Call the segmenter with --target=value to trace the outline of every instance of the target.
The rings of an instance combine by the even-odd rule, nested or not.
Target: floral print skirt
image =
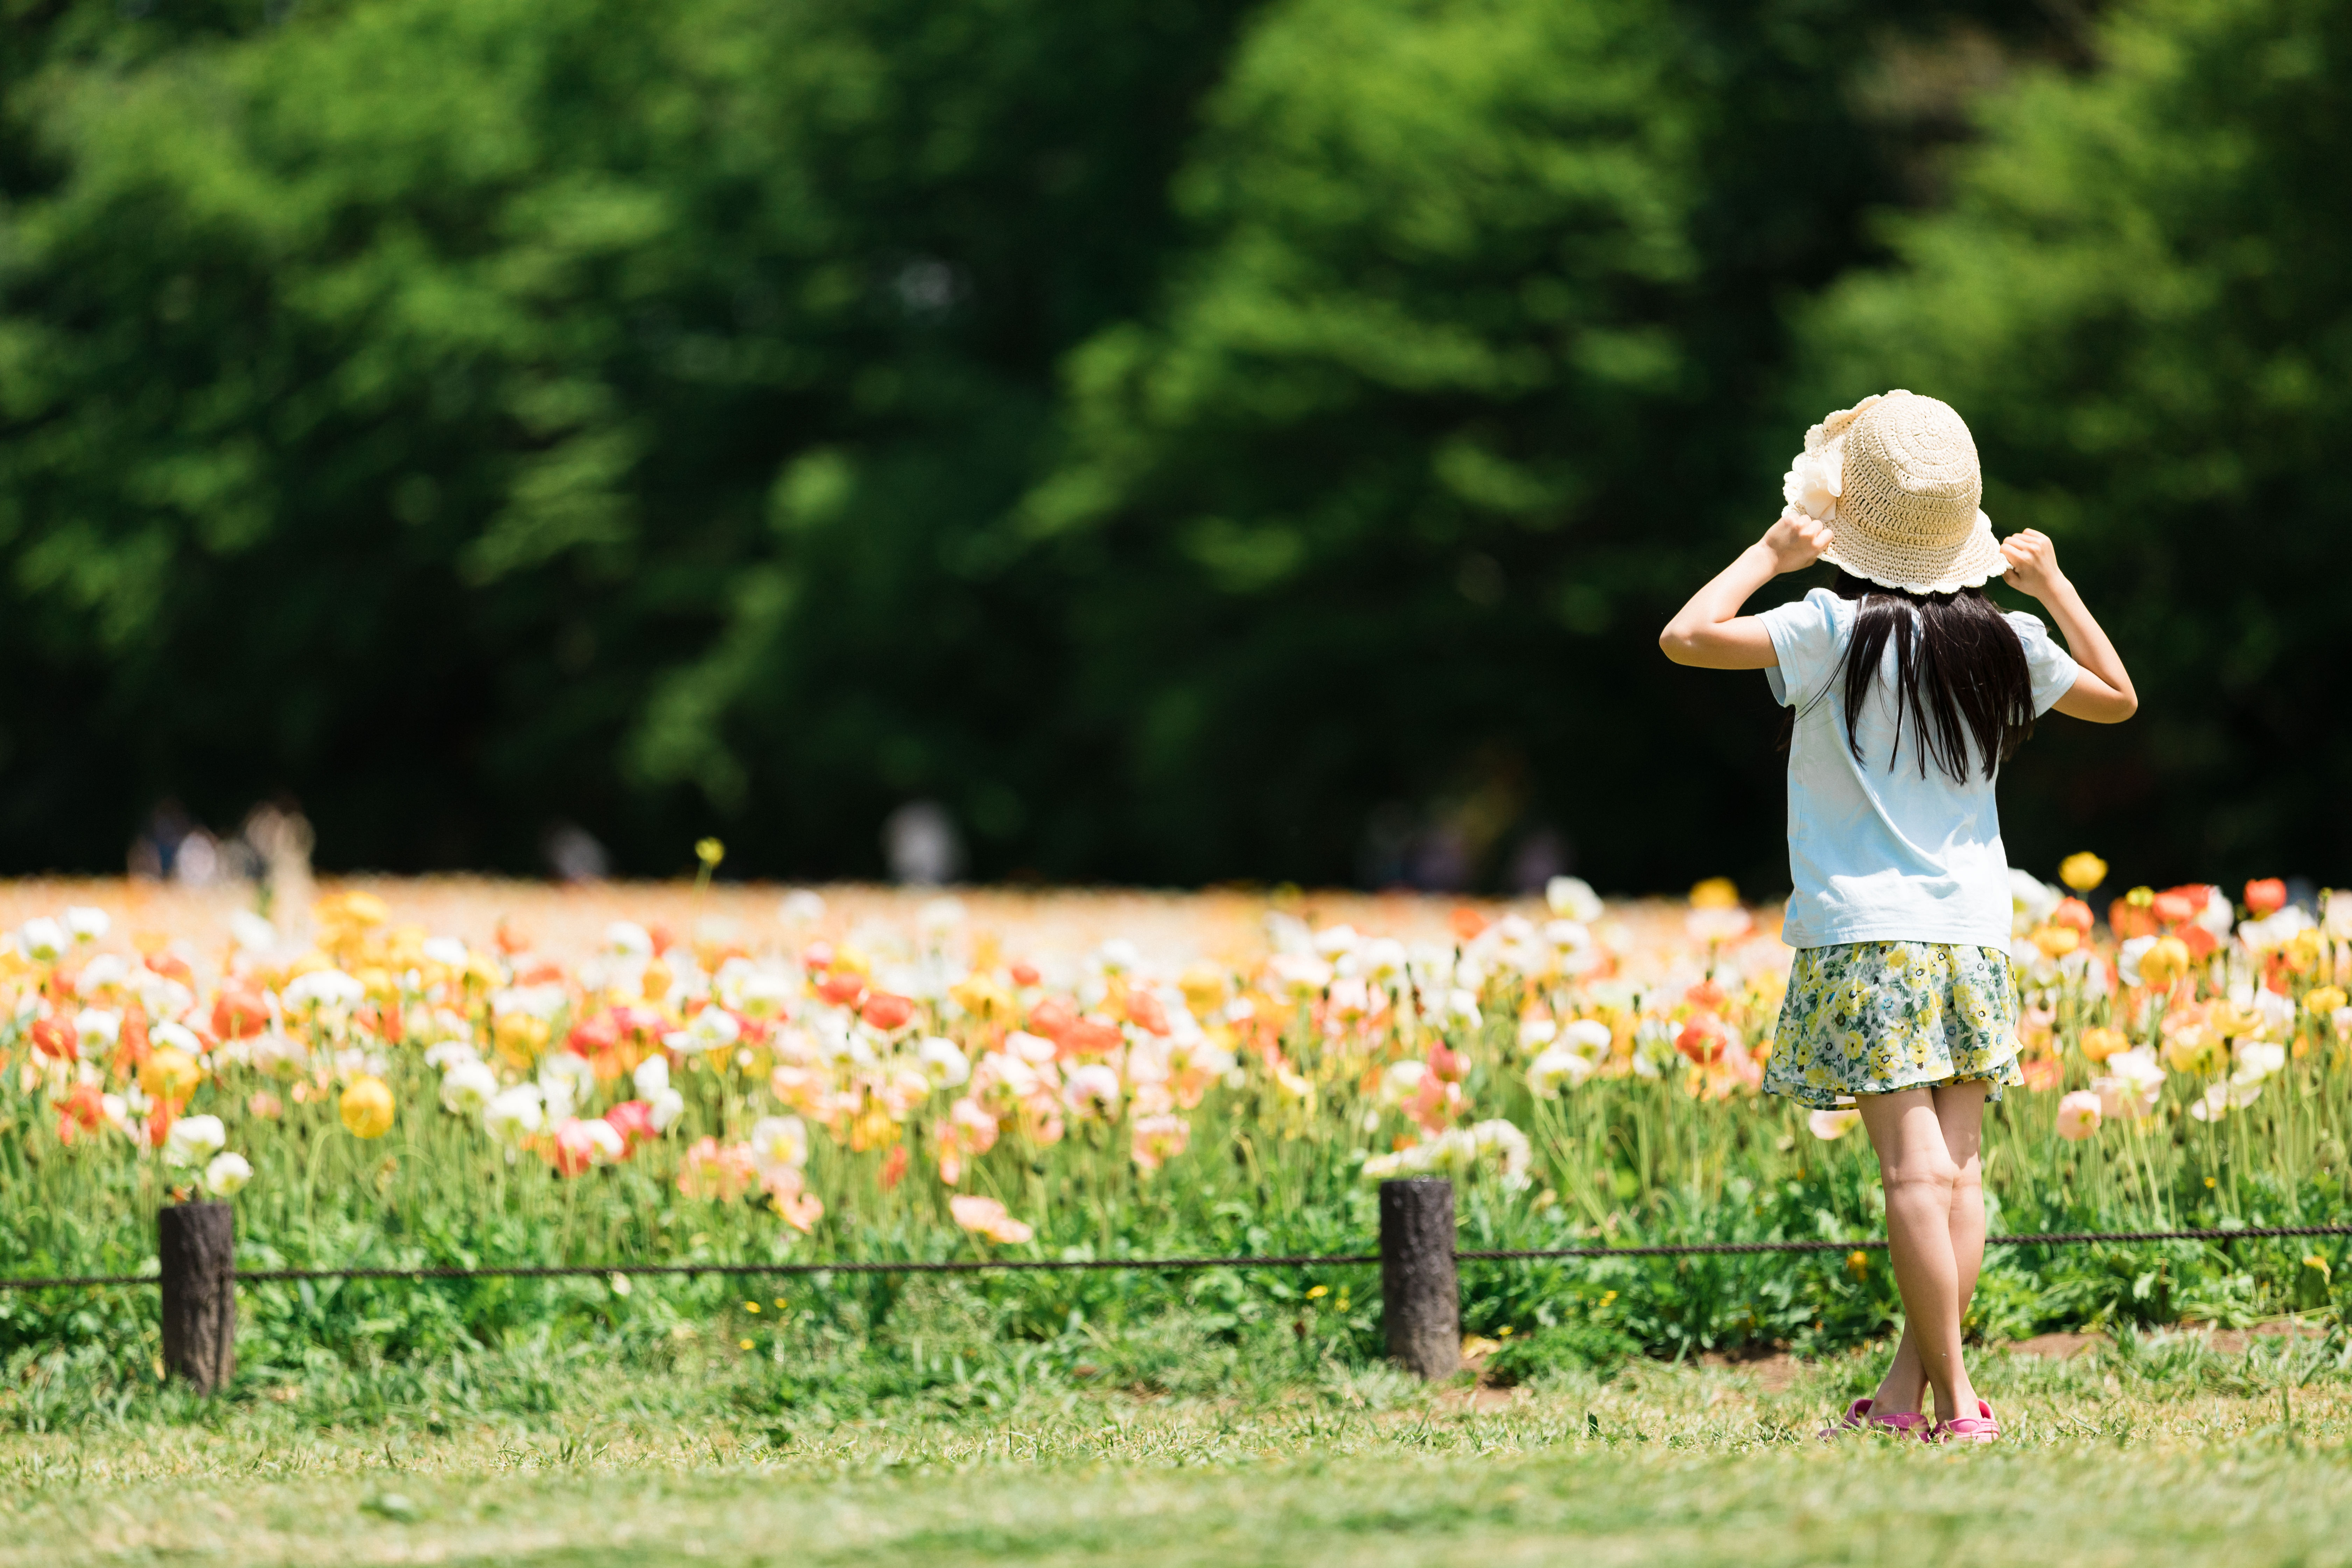
[[[1996,1101],[2006,1085],[2021,1084],[2015,1029],[2018,1014],[2009,955],[2000,949],[1922,942],[1877,942],[1798,949],[1762,1087],[1813,1109],[1833,1109],[1854,1097],[1973,1079],[1989,1080]]]

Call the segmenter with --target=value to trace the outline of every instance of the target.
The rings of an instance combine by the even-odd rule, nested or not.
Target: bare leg
[[[1882,1415],[1917,1412],[1927,1394],[1927,1377],[1906,1318],[1891,1363],[1872,1398],[1872,1415]]]
[[[1881,1164],[1886,1201],[1891,1262],[1906,1310],[1906,1340],[1935,1394],[1937,1418],[1977,1414],[1976,1397],[1963,1363],[1961,1339],[1963,1303],[1960,1264],[1952,1232],[1961,1175],[1938,1116],[1936,1091],[1922,1088],[1859,1098],[1857,1103]],[[1975,1254],[1980,1259],[1982,1226],[1980,1187],[1975,1201]],[[1955,1121],[1968,1121],[1965,1101],[1955,1098]],[[1974,1108],[1980,1118],[1982,1090],[1979,1089]],[[1968,1270],[1972,1289],[1976,1269]]]
[[[1981,1120],[1989,1086],[1980,1080],[1937,1087],[1930,1090],[1943,1138],[1956,1171],[1948,1230],[1954,1256],[1958,1309],[1964,1321],[1980,1269],[1986,1230],[1982,1197],[1980,1154]],[[1873,1413],[1885,1415],[1916,1412],[1927,1394],[1927,1377],[1907,1318],[1893,1360],[1873,1399]]]
[[[1982,1121],[1990,1085],[1983,1079],[1940,1086],[1934,1090],[1937,1116],[1956,1175],[1949,1229],[1957,1269],[1958,1310],[1965,1320],[1981,1268],[1987,1229],[1984,1206],[1980,1152]],[[1975,1415],[1973,1404],[1958,1412],[1962,1415]]]

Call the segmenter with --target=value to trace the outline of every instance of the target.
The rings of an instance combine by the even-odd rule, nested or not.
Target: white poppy
[[[685,1028],[667,1033],[663,1041],[672,1049],[689,1055],[698,1055],[732,1046],[740,1036],[740,1028],[735,1018],[724,1007],[708,1006],[696,1014]]]
[[[449,1112],[468,1117],[481,1114],[499,1090],[496,1073],[485,1063],[477,1058],[457,1062],[445,1073],[440,1093],[441,1105]]]
[[[806,1128],[798,1117],[764,1117],[754,1123],[749,1141],[754,1165],[763,1176],[785,1168],[799,1170],[805,1168],[810,1155]]]
[[[1527,1075],[1530,1089],[1538,1099],[1556,1100],[1563,1090],[1575,1090],[1595,1071],[1594,1064],[1585,1057],[1561,1046],[1556,1046],[1538,1054],[1529,1064]]]
[[[523,1138],[540,1130],[546,1121],[541,1090],[536,1085],[523,1084],[501,1091],[490,1099],[483,1110],[485,1127],[493,1136],[509,1142],[518,1142]]]
[[[1546,886],[1545,895],[1547,905],[1555,916],[1564,920],[1588,924],[1600,919],[1603,912],[1602,901],[1589,884],[1580,878],[1562,876],[1551,878]]]
[[[119,1040],[122,1019],[119,1014],[102,1009],[86,1008],[77,1014],[75,1021],[78,1052],[82,1060],[96,1060],[111,1053]]]
[[[62,926],[56,920],[47,917],[37,917],[26,921],[16,933],[18,946],[26,957],[39,963],[53,963],[67,947],[68,938]]]
[[[241,951],[257,953],[269,952],[278,945],[278,933],[274,925],[266,918],[250,910],[237,910],[228,914],[227,921],[232,939]]]
[[[173,1122],[166,1136],[163,1152],[167,1164],[183,1167],[202,1164],[222,1150],[226,1141],[225,1128],[220,1117],[210,1115],[197,1115],[182,1118]]]
[[[234,1152],[221,1152],[214,1156],[206,1165],[202,1184],[207,1193],[218,1199],[232,1196],[249,1183],[254,1173],[252,1165],[243,1155]]]
[[[331,968],[309,972],[294,978],[281,991],[281,1000],[289,1008],[327,1006],[351,1007],[364,1000],[365,986],[354,977],[339,970]]]
[[[933,1085],[943,1088],[960,1087],[969,1079],[971,1071],[969,1060],[959,1046],[951,1039],[934,1037],[921,1040],[917,1048],[918,1059],[925,1075]]]

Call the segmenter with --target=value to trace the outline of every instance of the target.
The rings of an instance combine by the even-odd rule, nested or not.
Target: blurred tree
[[[2352,784],[2352,742],[2330,715],[2340,698],[2343,562],[2352,548],[2352,500],[2335,478],[2333,456],[2352,417],[2352,184],[2342,153],[2352,142],[2352,10],[2318,0],[2145,0],[2115,13],[2099,39],[2103,69],[2081,79],[2034,71],[1979,107],[1986,141],[1957,169],[1948,211],[1892,222],[1886,230],[1900,266],[1844,279],[1806,318],[1808,407],[1830,407],[1891,383],[1936,392],[1969,418],[1988,469],[1987,509],[2000,529],[2042,528],[2126,655],[2143,697],[2140,718],[2114,731],[2053,723],[2023,752],[2004,785],[2013,858],[2045,871],[2065,850],[2094,843],[2133,881],[2301,872],[2339,880],[2352,875],[2352,828],[2339,805]]]
[[[1564,826],[1582,868],[1613,886],[1658,887],[1730,868],[1759,889],[1784,883],[1772,713],[1762,684],[1669,668],[1653,631],[1692,586],[1779,510],[1777,477],[1810,421],[1784,414],[1785,307],[1865,255],[1860,215],[1931,181],[1950,60],[1969,83],[2001,68],[1997,32],[2042,42],[2033,19],[1996,7],[1912,7],[1896,31],[1878,7],[1807,0],[1728,5],[1622,0],[1281,0],[1256,23],[1207,110],[1208,128],[1176,186],[1192,241],[1155,310],[1102,332],[1071,361],[1067,449],[1005,531],[1074,581],[1065,721],[1094,742],[1094,860],[1180,881],[1238,870],[1493,879]]]
[[[194,42],[260,32],[277,19],[284,8],[267,0],[0,0],[0,195],[19,195],[51,186],[64,171],[58,158],[44,154],[39,128],[51,100],[50,89],[76,73],[128,71],[157,60]]]
[[[724,827],[731,871],[872,872],[891,809],[935,798],[971,836],[973,869],[1160,879],[1527,873],[1563,843],[1603,882],[1650,888],[1726,868],[1761,889],[1783,876],[1762,686],[1665,668],[1650,638],[1674,601],[1777,507],[1775,478],[1811,418],[1892,382],[1950,396],[1979,426],[2000,521],[2050,527],[2146,672],[2149,716],[2116,733],[2053,732],[2024,753],[2007,795],[2022,864],[2090,838],[2152,877],[2290,866],[2352,877],[2328,793],[2348,764],[2324,722],[2327,563],[2344,528],[2323,479],[2344,354],[2333,166],[2347,23],[2290,0],[2139,0],[2092,43],[2032,0],[1868,7],[1844,0],[1159,0],[1132,5],[374,0],[303,5],[0,0],[0,866],[105,866],[164,792],[218,823],[280,790],[300,795],[329,865],[529,867],[551,820],[585,824],[633,870],[676,870],[695,832]],[[2193,571],[2219,538],[2231,571]]]
[[[1074,7],[1022,0],[849,0],[786,8],[737,0],[365,0],[229,41],[192,41],[142,70],[74,41],[93,8],[50,14],[38,132],[0,255],[0,650],[16,674],[0,733],[0,861],[16,866],[110,864],[150,801],[169,789],[216,821],[279,789],[300,795],[330,864],[529,867],[551,818],[583,822],[639,869],[671,870],[696,828],[722,816],[740,865],[834,873],[876,867],[875,824],[906,794],[952,790],[970,821],[1017,834],[1027,793],[1013,723],[1057,664],[1052,584],[992,570],[986,527],[1031,481],[1062,353],[1145,299],[1167,237],[1163,187],[1232,30],[1240,0]],[[756,696],[747,746],[724,722]]]

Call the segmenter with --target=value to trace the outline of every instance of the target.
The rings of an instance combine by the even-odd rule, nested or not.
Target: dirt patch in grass
[[[2002,1347],[2008,1353],[2053,1360],[2063,1360],[2105,1347],[2110,1343],[2108,1337],[2099,1332],[2049,1332],[2009,1343]]]
[[[1699,1366],[1738,1372],[1755,1379],[1761,1393],[1779,1394],[1787,1391],[1812,1363],[1801,1362],[1784,1349],[1759,1347],[1728,1352],[1706,1352],[1696,1358]]]

